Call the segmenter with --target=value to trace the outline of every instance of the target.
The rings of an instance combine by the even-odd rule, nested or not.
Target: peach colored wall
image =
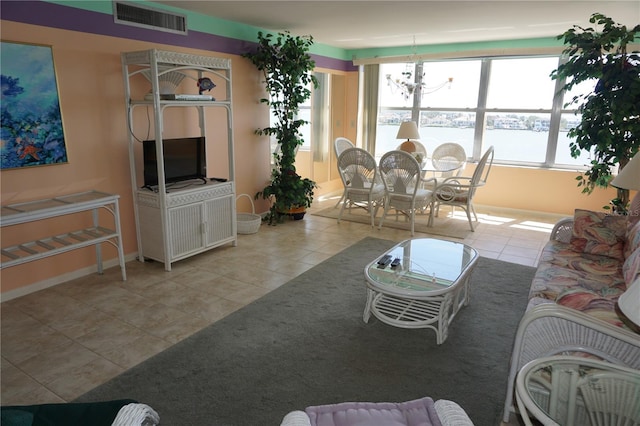
[[[2,21],[1,40],[52,45],[69,162],[66,164],[0,171],[1,204],[6,204],[94,189],[120,195],[120,209],[125,253],[130,255],[137,252],[128,156],[128,143],[123,82],[120,52],[154,48],[231,58],[233,73],[234,126],[237,192],[254,194],[269,175],[269,149],[267,139],[254,136],[253,129],[269,124],[267,110],[258,101],[261,90],[260,76],[250,62],[238,56],[123,39]],[[95,265],[95,249],[86,248],[35,262],[4,269],[0,273],[2,293]],[[2,245],[6,246],[76,229],[78,221],[87,221],[89,215],[5,228],[1,230]],[[106,261],[117,257],[115,250],[104,244],[103,257]],[[265,206],[258,205],[257,210],[266,210]],[[69,229],[69,221],[75,224]]]
[[[577,188],[575,177],[579,175],[578,171],[557,170],[550,170],[494,165],[491,170],[486,186],[477,192],[475,200],[477,204],[534,211],[572,215],[575,208],[580,208],[594,210],[602,210],[603,206],[608,205],[610,199],[616,196],[614,188],[599,189],[590,195],[581,194],[582,188]],[[469,165],[463,174],[470,175],[475,168]]]

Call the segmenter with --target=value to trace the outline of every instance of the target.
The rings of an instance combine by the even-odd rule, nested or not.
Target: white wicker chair
[[[424,165],[427,159],[427,155],[428,153],[425,146],[421,142],[414,140],[408,140],[403,142],[396,147],[396,150],[399,150],[410,153],[418,162],[421,166]]]
[[[154,426],[159,425],[160,421],[158,413],[148,405],[139,403],[132,403],[122,407],[118,413],[111,426]]]
[[[339,137],[335,139],[334,144],[334,149],[336,156],[336,158],[343,152],[347,149],[355,147],[355,143],[354,145],[352,141],[347,138],[343,137]]]
[[[524,314],[517,331],[510,366],[504,410],[503,421],[508,423],[511,412],[516,411],[513,403],[515,379],[521,368],[530,361],[538,358],[575,353],[585,353],[606,361],[640,370],[640,337],[631,331],[615,326],[573,309],[552,303],[547,303],[532,307]]]
[[[339,137],[334,140],[334,151],[336,158],[336,162],[339,157],[341,153],[350,148],[354,148],[356,145],[347,138],[343,137]],[[345,191],[334,207],[337,207],[343,201],[345,196],[346,189],[345,187]]]
[[[439,400],[434,402],[434,407],[441,422],[442,426],[473,426],[473,423],[462,407],[453,401],[445,400]],[[300,410],[289,412],[283,419],[280,426],[311,426],[311,421],[306,413]]]
[[[356,206],[365,208],[370,214],[372,228],[375,224],[375,217],[379,208],[383,203],[385,196],[385,187],[378,174],[375,158],[366,150],[359,148],[349,148],[341,153],[338,159],[338,167],[344,187],[343,203],[337,221],[340,222],[343,213],[346,206],[350,208],[355,205]]]
[[[467,160],[467,156],[463,147],[457,143],[449,142],[437,146],[433,151],[431,159],[434,171],[434,177],[439,179],[455,176],[460,176],[465,167]]]
[[[533,426],[529,414],[543,424],[560,424],[564,426],[605,426],[640,425],[640,371],[607,362],[587,358],[571,356],[553,356],[537,359],[525,365],[518,374],[516,398],[525,426]]]
[[[478,220],[473,203],[473,199],[477,190],[486,184],[492,166],[494,155],[494,149],[492,145],[484,153],[471,177],[460,177],[456,176],[447,178],[435,187],[433,199],[435,216],[438,215],[440,205],[449,205],[453,207],[460,207],[465,210],[471,230],[474,231],[473,222],[471,216],[472,213],[476,221]],[[430,218],[430,226],[433,225],[433,221],[434,213]]]
[[[390,209],[395,209],[397,218],[398,211],[403,213],[410,219],[411,235],[414,236],[415,216],[416,211],[423,211],[432,204],[432,191],[422,188],[422,174],[421,167],[413,156],[405,151],[396,150],[385,153],[380,160],[379,167],[386,190],[386,197],[384,203],[384,211],[379,224],[380,229]]]

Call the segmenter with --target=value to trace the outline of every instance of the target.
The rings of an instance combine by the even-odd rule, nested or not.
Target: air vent
[[[187,34],[187,23],[185,15],[175,14],[160,10],[151,8],[135,4],[117,1],[113,3],[114,7],[114,19],[115,23],[129,25],[185,35]]]

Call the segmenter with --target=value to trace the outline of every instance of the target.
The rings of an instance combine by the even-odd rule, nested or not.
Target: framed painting
[[[0,143],[1,170],[33,166],[68,163],[56,77],[51,46],[35,45],[2,41],[0,49],[0,85],[2,89],[0,110],[1,114]]]

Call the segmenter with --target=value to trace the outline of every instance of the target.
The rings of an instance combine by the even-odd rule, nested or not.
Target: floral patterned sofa
[[[617,216],[583,210],[576,210],[569,240],[551,240],[544,248],[529,294],[529,308],[538,304],[552,302],[580,311],[618,327],[628,327],[623,318],[617,313],[615,308],[617,299],[640,274],[640,222],[629,228],[626,216]]]
[[[619,296],[635,281],[640,279],[640,221],[631,222],[627,217],[577,209],[573,218],[563,219],[554,228],[550,240],[543,250],[538,267],[530,288],[528,306],[517,331],[512,357],[503,420],[508,423],[513,406],[513,389],[517,372],[528,362],[534,359],[560,354],[577,353],[640,369],[640,336],[638,328],[617,309],[616,303]]]

